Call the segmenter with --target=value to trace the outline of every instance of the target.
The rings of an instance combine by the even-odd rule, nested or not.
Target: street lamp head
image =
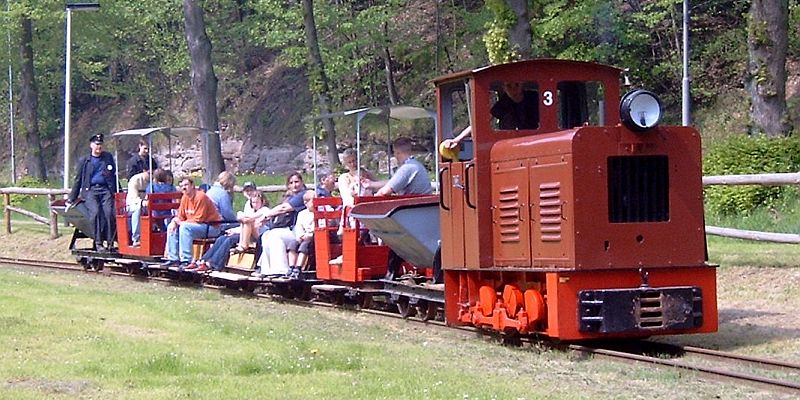
[[[71,11],[90,10],[95,10],[100,8],[100,4],[98,3],[67,3],[66,5],[66,9]]]

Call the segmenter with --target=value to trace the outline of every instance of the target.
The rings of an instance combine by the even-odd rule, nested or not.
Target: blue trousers
[[[187,222],[183,222],[176,231],[169,234],[167,239],[168,255],[168,259],[172,261],[191,262],[192,254],[192,244],[194,239],[213,237],[220,235],[220,228],[208,224]]]
[[[223,235],[218,237],[213,245],[202,255],[202,259],[215,270],[219,271],[225,268],[230,256],[230,250],[240,239],[240,234],[234,234],[232,235]]]

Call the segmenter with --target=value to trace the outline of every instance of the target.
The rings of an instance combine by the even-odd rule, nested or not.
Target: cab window
[[[530,130],[539,128],[539,92],[537,83],[529,81],[500,81],[492,83],[490,96],[492,103],[490,111],[492,118],[492,126],[494,130]]]
[[[559,128],[566,129],[588,125],[600,126],[605,124],[605,119],[603,114],[604,106],[604,91],[602,83],[598,81],[561,81],[557,84],[559,111],[558,119]]]

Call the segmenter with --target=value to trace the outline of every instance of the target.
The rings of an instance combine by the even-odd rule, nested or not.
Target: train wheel
[[[103,270],[104,266],[104,261],[102,260],[92,260],[90,267],[92,271],[98,272]]]
[[[397,302],[398,311],[401,317],[406,318],[412,317],[415,313],[415,307],[411,306],[407,297],[400,297]]]
[[[420,320],[424,321],[428,321],[433,319],[437,316],[438,308],[437,303],[433,302],[429,302],[424,300],[420,300],[415,306],[417,315]]]
[[[91,267],[91,263],[89,261],[86,257],[78,257],[76,260],[78,263],[80,265],[86,270],[88,271]]]
[[[371,295],[365,294],[360,294],[359,297],[358,305],[360,309],[370,309],[372,308],[374,303],[373,298]]]

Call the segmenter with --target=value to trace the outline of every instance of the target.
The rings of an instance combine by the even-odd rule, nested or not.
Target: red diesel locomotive
[[[440,141],[467,123],[472,127],[472,142],[452,161],[441,160],[441,265],[444,270],[445,316],[448,323],[474,325],[497,330],[539,334],[566,340],[712,332],[717,330],[716,269],[706,262],[700,136],[692,127],[658,126],[661,115],[660,101],[648,91],[633,91],[620,99],[621,70],[604,65],[564,60],[531,60],[451,74],[435,80]],[[523,99],[519,104],[528,115],[509,125],[495,106],[507,98],[508,82],[522,87]]]

